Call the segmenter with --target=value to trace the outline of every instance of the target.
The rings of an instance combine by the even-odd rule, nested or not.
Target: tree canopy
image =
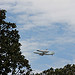
[[[6,10],[0,10],[0,75],[8,75],[8,73],[11,73],[11,75],[22,75],[20,74],[25,75],[27,73],[28,75],[31,69],[30,64],[29,66],[29,62],[26,58],[25,60],[25,56],[23,56],[20,50],[20,48],[21,44],[19,43],[20,35],[18,34],[18,30],[16,28],[16,24],[14,23],[7,22],[5,21],[6,15]]]
[[[45,70],[42,72],[38,74],[38,73],[34,75],[75,75],[75,64],[71,65],[72,64],[68,64],[62,68],[58,68],[54,69],[51,67],[50,69],[46,70]]]

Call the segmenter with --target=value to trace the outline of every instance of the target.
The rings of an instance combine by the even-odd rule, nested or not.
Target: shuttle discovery
[[[52,55],[56,54],[52,51],[47,50],[49,49],[43,50],[39,50],[41,49],[37,50],[35,50],[37,51],[33,53],[38,54],[42,56],[45,55]]]

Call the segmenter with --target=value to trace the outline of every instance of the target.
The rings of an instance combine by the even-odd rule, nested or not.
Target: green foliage
[[[12,75],[21,75],[22,73],[22,75],[26,73],[26,72],[29,73],[31,69],[29,63],[30,62],[26,59],[25,58],[22,54],[20,50],[21,43],[20,45],[19,40],[20,37],[17,30],[16,29],[16,24],[14,23],[10,23],[9,21],[9,23],[4,20],[6,17],[6,11],[4,10],[0,10],[0,75],[2,74],[3,75],[7,75],[8,73],[12,73]]]
[[[51,68],[47,70],[46,70],[39,74],[38,73],[35,75],[42,75],[40,74],[45,75],[75,75],[75,65],[73,64],[74,65],[68,64],[65,66],[63,67],[65,68],[58,68],[60,69],[56,68],[56,69]]]

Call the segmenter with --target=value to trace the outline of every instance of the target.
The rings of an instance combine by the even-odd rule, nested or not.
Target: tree
[[[0,10],[0,75],[2,74],[3,75],[8,75],[6,74],[11,73],[13,75],[21,75],[19,74],[25,75],[27,71],[27,73],[29,73],[31,69],[30,64],[29,66],[29,61],[26,59],[25,58],[22,54],[20,50],[21,43],[20,45],[19,41],[20,35],[19,35],[17,30],[16,29],[16,24],[14,23],[7,22],[5,21],[6,15],[6,10]]]
[[[42,75],[75,75],[75,64],[71,65],[72,64],[68,64],[62,68],[58,68],[54,69],[51,67],[50,69],[46,70],[45,69],[42,73],[44,74]],[[38,74],[38,73],[35,75],[41,75],[41,73]]]

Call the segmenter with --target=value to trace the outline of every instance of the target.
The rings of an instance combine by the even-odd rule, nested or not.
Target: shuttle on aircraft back
[[[52,55],[56,54],[52,51],[47,50],[49,49],[43,50],[37,49],[39,50],[35,50],[37,51],[33,53],[38,54],[42,56],[45,55]]]

